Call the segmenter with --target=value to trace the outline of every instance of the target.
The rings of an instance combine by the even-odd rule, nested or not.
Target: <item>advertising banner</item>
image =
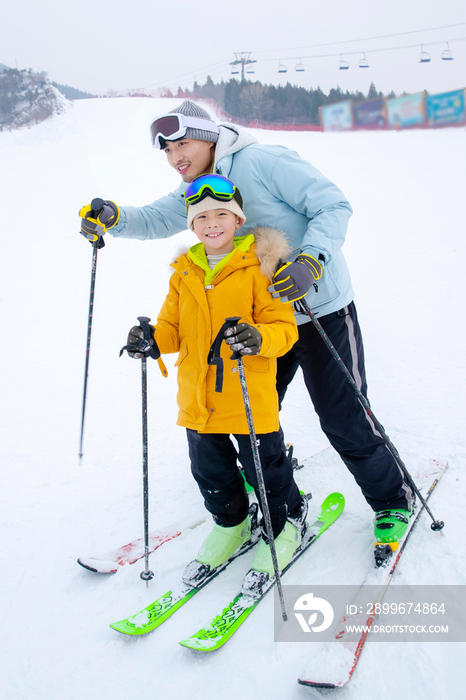
[[[408,95],[397,98],[386,99],[386,103],[388,122],[390,128],[395,129],[405,128],[425,125],[425,93],[415,93],[417,94]]]
[[[353,129],[352,108],[352,102],[348,100],[341,102],[324,106],[320,108],[320,114],[321,124],[324,131],[341,131]]]
[[[466,119],[465,106],[465,90],[458,90],[450,92],[426,96],[426,109],[427,123],[429,127],[442,126],[450,124],[460,124],[465,123]]]
[[[385,104],[385,99],[382,97],[364,101],[353,104],[353,112],[354,128],[385,128],[387,123]]]

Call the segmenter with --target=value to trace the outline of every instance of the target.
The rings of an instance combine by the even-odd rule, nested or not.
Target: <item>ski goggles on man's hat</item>
[[[207,119],[175,113],[171,113],[156,118],[152,123],[150,128],[151,136],[152,146],[161,149],[163,148],[160,139],[171,141],[181,138],[186,135],[188,128],[219,134],[219,129],[216,123]]]
[[[201,201],[206,197],[210,197],[218,201],[227,202],[235,199],[242,210],[243,204],[242,196],[239,191],[233,183],[228,179],[222,176],[215,174],[208,174],[199,177],[189,184],[185,192],[185,198],[186,208]]]

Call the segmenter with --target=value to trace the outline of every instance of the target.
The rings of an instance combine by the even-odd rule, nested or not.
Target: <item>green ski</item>
[[[128,618],[109,624],[112,628],[121,633],[136,636],[145,634],[157,628],[170,617],[192,597],[226,569],[231,562],[257,544],[260,537],[260,528],[257,523],[257,504],[253,503],[250,508],[251,518],[253,525],[250,539],[228,560],[213,570],[197,585],[191,585],[182,581],[173,591],[169,591],[138,613]]]
[[[201,651],[211,651],[219,648],[228,640],[241,625],[267,593],[275,585],[276,579],[271,577],[259,595],[254,597],[240,593],[210,624],[187,639],[179,642],[182,646]],[[331,493],[323,502],[321,506],[321,512],[318,518],[308,529],[307,537],[289,564],[284,568],[282,573],[286,572],[292,565],[320,536],[331,525],[336,521],[343,511],[345,502],[343,495],[336,493]]]

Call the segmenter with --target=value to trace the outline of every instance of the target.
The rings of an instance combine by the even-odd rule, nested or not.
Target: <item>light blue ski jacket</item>
[[[260,145],[253,136],[233,125],[220,125],[220,136],[216,146],[214,171],[231,179],[241,192],[247,221],[245,227],[238,230],[237,235],[244,235],[250,229],[260,226],[269,226],[284,232],[292,248],[291,261],[301,252],[307,253],[320,261],[323,266],[323,276],[306,295],[306,299],[313,312],[320,317],[341,309],[352,301],[354,295],[348,270],[342,249],[352,209],[341,190],[295,152],[281,146]],[[184,194],[187,184],[183,182],[176,190],[144,207],[121,207],[119,223],[109,231],[113,236],[145,240],[168,237],[186,229],[187,224]],[[297,324],[310,321],[307,315],[297,314]]]

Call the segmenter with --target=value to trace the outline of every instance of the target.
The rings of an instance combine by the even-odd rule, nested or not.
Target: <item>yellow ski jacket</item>
[[[292,305],[273,298],[268,287],[279,262],[286,259],[289,248],[284,234],[274,229],[259,227],[243,237],[235,238],[235,249],[211,271],[208,266],[204,246],[198,244],[176,258],[172,264],[174,272],[170,280],[169,291],[157,320],[155,338],[162,354],[180,352],[176,364],[178,371],[178,424],[199,432],[216,433],[248,434],[248,427],[236,360],[230,360],[232,349],[223,342],[221,346],[224,374],[223,389],[221,393],[215,391],[217,367],[207,363],[209,351],[226,318],[235,316],[257,328],[263,337],[260,353],[254,356],[242,356],[256,434],[272,432],[279,429],[278,400],[275,386],[276,378],[276,358],[286,353],[297,340],[298,334]]]

